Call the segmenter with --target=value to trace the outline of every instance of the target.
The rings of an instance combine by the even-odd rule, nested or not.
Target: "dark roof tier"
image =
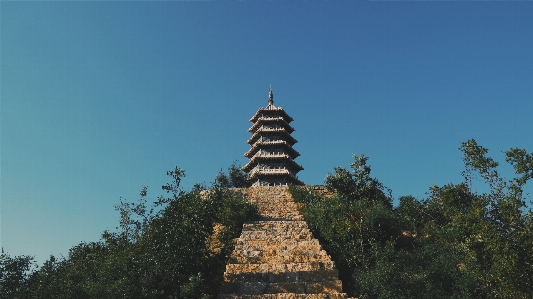
[[[286,131],[290,133],[294,132],[296,130],[291,126],[290,126],[288,122],[286,122],[284,118],[279,116],[275,117],[268,117],[262,116],[257,119],[257,120],[253,125],[253,126],[248,129],[248,132],[254,133],[261,125],[266,124],[277,124],[281,127],[285,128]]]
[[[286,122],[289,123],[293,121],[293,118],[288,115],[281,107],[275,107],[274,105],[270,105],[265,108],[261,107],[249,121],[255,123],[259,117],[264,116],[279,116],[283,117]]]
[[[263,136],[267,136],[271,134],[281,134],[283,139],[280,139],[286,141],[292,146],[298,141],[292,137],[289,132],[287,132],[284,128],[276,129],[270,129],[260,128],[256,131],[255,131],[251,138],[247,140],[247,143],[251,145],[256,142],[259,137]]]
[[[274,155],[256,155],[252,157],[248,163],[244,166],[242,168],[243,171],[248,172],[260,162],[271,163],[282,163],[296,171],[300,171],[304,169],[303,167],[290,158],[290,156],[286,154],[278,154]]]
[[[244,154],[244,157],[250,158],[254,155],[255,155],[258,150],[268,148],[277,147],[281,146],[293,160],[294,159],[299,156],[300,156],[300,153],[292,148],[292,146],[287,142],[283,140],[276,140],[274,141],[258,141],[253,144],[251,149]]]

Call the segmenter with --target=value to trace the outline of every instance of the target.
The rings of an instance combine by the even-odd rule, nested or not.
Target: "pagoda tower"
[[[297,177],[297,173],[304,168],[293,160],[300,155],[292,146],[297,142],[290,134],[295,130],[289,124],[293,119],[280,107],[274,106],[272,88],[270,87],[269,93],[268,106],[265,108],[260,108],[250,120],[253,124],[249,131],[253,136],[246,141],[252,148],[243,155],[250,161],[241,169],[248,173],[249,179],[253,182],[252,186],[276,186],[292,184],[299,185],[304,185]]]

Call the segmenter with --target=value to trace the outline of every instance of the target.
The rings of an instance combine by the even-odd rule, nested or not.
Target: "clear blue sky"
[[[334,166],[349,166],[352,153],[369,155],[374,175],[393,190],[394,198],[410,194],[422,199],[430,186],[462,182],[460,142],[474,138],[499,160],[504,160],[501,152],[515,146],[533,151],[533,3],[381,2],[232,2],[228,3],[140,2],[1,2],[1,50],[1,246],[12,255],[33,254],[41,264],[50,255],[67,254],[70,247],[82,241],[97,241],[103,229],[115,230],[120,217],[113,207],[122,197],[135,201],[142,186],[147,184],[151,200],[162,193],[160,186],[167,182],[165,172],[178,165],[189,174],[182,185],[187,189],[196,183],[211,182],[221,168],[227,168],[235,159],[245,165],[249,120],[259,107],[266,107],[269,84],[273,86],[275,104],[283,107],[294,119],[296,148],[302,155],[296,160],[306,169],[298,175],[306,184],[320,184]]]

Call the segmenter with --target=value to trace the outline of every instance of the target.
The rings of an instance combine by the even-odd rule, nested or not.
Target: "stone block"
[[[336,269],[331,269],[327,270],[307,271],[299,272],[299,277],[301,281],[313,282],[322,281],[334,280],[338,280],[338,270]]]
[[[306,292],[315,294],[318,293],[341,293],[342,291],[342,282],[339,280],[332,280],[334,281],[312,282],[308,282],[306,285]]]
[[[254,282],[252,281],[263,282],[269,282],[268,278],[267,273],[249,273],[243,272],[245,273],[238,272],[240,273],[225,272],[224,275],[224,281],[227,282],[236,282],[249,281]]]
[[[247,294],[252,295],[259,294],[263,294],[266,286],[267,286],[267,282],[240,282],[238,283],[234,283],[234,285],[238,285],[237,295],[238,294]]]
[[[298,293],[300,294],[305,293],[305,284],[297,282],[279,282],[277,283],[269,283],[265,289],[265,293],[273,294],[278,293]]]

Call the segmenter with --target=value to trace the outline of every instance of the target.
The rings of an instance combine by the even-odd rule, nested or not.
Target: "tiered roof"
[[[251,145],[251,149],[243,155],[251,160],[241,169],[248,173],[249,178],[253,181],[255,186],[297,184],[301,185],[303,184],[295,175],[304,168],[298,164],[293,160],[300,155],[292,146],[297,142],[290,134],[295,131],[293,127],[288,124],[294,120],[280,107],[274,106],[272,89],[270,87],[268,105],[266,108],[260,108],[250,120],[253,124],[249,131],[253,136],[246,142]]]

